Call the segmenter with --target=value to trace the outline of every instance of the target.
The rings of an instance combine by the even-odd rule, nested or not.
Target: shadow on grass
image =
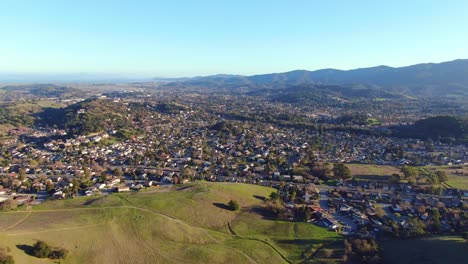
[[[34,256],[33,253],[33,251],[34,247],[29,245],[23,244],[19,245],[16,246],[16,247],[21,250],[25,252],[27,255]]]
[[[89,205],[93,205],[99,203],[101,200],[102,202],[104,197],[99,197],[101,198],[98,198],[86,201],[83,205],[87,206]]]
[[[229,206],[225,204],[221,203],[213,203],[213,205],[219,208],[227,210],[231,210]]]
[[[390,176],[383,176],[373,175],[355,175],[354,177],[359,180],[364,181],[375,181],[386,182],[390,180]]]
[[[266,197],[257,195],[253,195],[253,197],[257,199],[262,201],[266,201],[267,200]]]
[[[278,216],[271,212],[265,208],[261,206],[257,206],[250,208],[250,212],[260,215],[263,219],[270,220],[278,220]]]
[[[190,186],[185,186],[177,188],[176,190],[178,191],[182,191],[187,190],[191,188],[193,188],[193,186],[188,185]]]

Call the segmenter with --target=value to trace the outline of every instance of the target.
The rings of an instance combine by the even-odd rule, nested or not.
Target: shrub
[[[68,251],[66,249],[60,248],[56,248],[49,253],[48,257],[51,259],[65,259],[68,254]]]
[[[7,254],[7,253],[9,250],[10,249],[5,250],[2,248],[0,248],[0,264],[13,264],[15,263],[13,257]]]
[[[238,203],[236,203],[238,202],[234,200],[230,200],[228,204],[230,210],[235,211],[239,210],[240,207]]]

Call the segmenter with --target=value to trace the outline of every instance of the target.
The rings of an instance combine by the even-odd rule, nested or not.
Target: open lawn
[[[445,263],[458,264],[467,263],[468,255],[468,243],[463,239],[459,237],[450,237],[438,237],[410,240],[400,240],[386,241],[383,243],[384,263],[393,264],[393,263],[398,264],[445,264]]]
[[[449,180],[448,179],[447,185],[450,187],[463,189],[468,190],[468,166],[466,165],[454,165],[450,166],[447,166],[425,167],[432,171],[438,170],[442,170],[446,172]]]
[[[450,187],[457,188],[461,189],[468,190],[468,175],[463,176],[450,174],[451,175],[448,175],[449,180],[447,183]]]
[[[358,180],[368,180],[381,181],[385,181],[390,179],[390,175],[395,174],[393,173],[401,174],[400,169],[396,167],[384,165],[362,164],[345,164],[349,167],[354,178]]]
[[[10,249],[16,263],[54,263],[48,260],[36,258],[27,254],[24,249],[33,244],[38,239],[46,241],[50,245],[63,247],[69,251],[69,255],[62,263],[289,263],[306,261],[310,263],[336,263],[342,256],[342,238],[336,234],[310,224],[278,221],[271,220],[264,218],[257,208],[261,208],[263,202],[260,197],[267,197],[273,189],[253,185],[222,183],[200,183],[172,187],[168,192],[115,194],[101,197],[87,197],[58,201],[49,201],[28,211],[4,212],[0,213],[0,247]],[[241,207],[241,211],[233,212],[225,209],[225,204],[231,199],[238,201]],[[325,250],[331,251],[335,254],[320,254]]]

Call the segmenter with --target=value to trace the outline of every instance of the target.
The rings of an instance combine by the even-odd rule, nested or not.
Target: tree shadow
[[[228,205],[221,203],[212,203],[213,205],[219,208],[227,210],[231,210],[231,209]]]
[[[277,215],[276,215],[269,211],[265,208],[261,206],[257,206],[250,208],[250,212],[260,215],[263,218],[261,219],[272,220],[278,219]]]
[[[16,245],[17,248],[25,252],[27,255],[34,256],[33,253],[34,247],[29,245],[23,244],[19,245]]]
[[[88,205],[92,205],[98,203],[99,203],[99,201],[103,200],[103,197],[99,197],[101,198],[97,198],[86,201],[83,205],[88,206]]]
[[[253,197],[257,199],[262,201],[266,201],[267,200],[266,197],[257,195],[253,195]]]
[[[362,181],[372,181],[383,182],[387,182],[390,180],[390,176],[384,175],[355,175],[354,177]]]

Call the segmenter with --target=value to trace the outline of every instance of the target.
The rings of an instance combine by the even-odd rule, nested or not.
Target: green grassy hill
[[[37,240],[43,240],[53,246],[61,246],[71,253],[62,263],[339,263],[343,252],[341,236],[310,224],[269,220],[262,217],[259,212],[263,202],[259,197],[267,197],[273,189],[253,185],[220,183],[196,183],[159,191],[110,195],[103,197],[89,197],[58,201],[49,201],[28,211],[8,212],[0,213],[0,247],[8,248],[17,263],[53,263],[52,261],[31,257],[23,251],[25,245],[31,245]],[[237,200],[241,207],[241,211],[233,212],[225,209],[219,204],[225,204],[231,199]]]

